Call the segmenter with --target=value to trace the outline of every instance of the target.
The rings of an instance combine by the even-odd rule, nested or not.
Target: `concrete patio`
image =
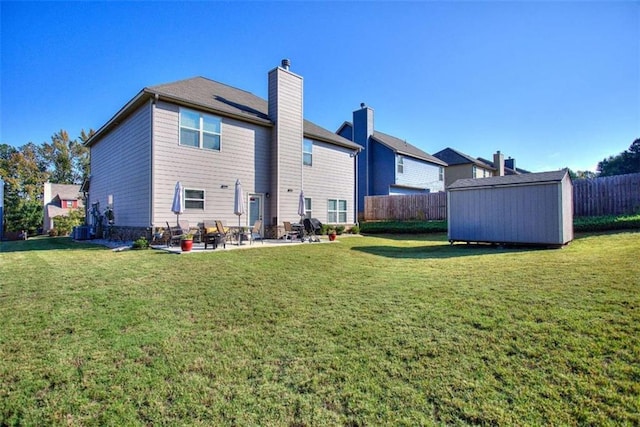
[[[210,244],[206,250],[204,247],[204,243],[194,243],[191,251],[187,252],[183,252],[179,246],[153,245],[149,246],[153,249],[160,250],[176,254],[186,254],[210,252],[221,252],[233,250],[240,250],[254,248],[262,248],[285,247],[294,245],[328,243],[330,242],[326,236],[321,236],[319,242],[313,242],[297,240],[271,239],[258,240],[251,243],[245,242],[239,245],[235,242],[227,243],[225,248],[220,245],[214,250]]]

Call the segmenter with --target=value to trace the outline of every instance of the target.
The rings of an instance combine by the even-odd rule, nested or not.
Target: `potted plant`
[[[327,230],[327,233],[330,241],[334,241],[336,238],[337,233],[335,227],[331,226],[329,226]]]
[[[181,235],[181,249],[183,252],[187,252],[192,250],[193,242],[193,234],[189,233]]]

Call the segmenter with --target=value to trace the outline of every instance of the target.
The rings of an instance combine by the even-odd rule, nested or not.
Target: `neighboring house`
[[[401,139],[375,130],[374,125],[374,110],[361,103],[361,108],[353,112],[353,122],[345,122],[336,133],[364,147],[362,151],[357,157],[358,166],[357,175],[357,182],[358,212],[364,212],[364,200],[365,196],[415,194],[444,191],[445,175],[444,169],[447,164],[443,161],[434,157]]]
[[[246,215],[240,216],[240,224],[247,227],[260,218],[271,236],[284,221],[299,221],[298,206],[300,191],[304,191],[307,216],[317,218],[324,223],[354,224],[355,220],[355,158],[361,146],[303,119],[303,79],[289,70],[289,60],[283,60],[281,65],[268,72],[268,101],[243,90],[200,77],[144,88],[86,142],[91,154],[91,177],[88,187],[90,207],[98,202],[101,210],[110,204],[113,208],[116,227],[147,229],[166,226],[166,222],[175,223],[176,218],[171,209],[176,182],[181,181],[186,208],[180,218],[194,225],[207,220],[220,220],[229,225],[238,225],[239,219],[234,213],[234,184],[239,178],[245,195]]]
[[[54,218],[57,216],[68,216],[69,211],[76,209],[84,209],[83,196],[80,185],[60,184],[55,184],[48,182],[44,182],[43,200],[44,210],[43,233],[48,233],[54,226]]]
[[[510,157],[504,160],[504,176],[511,175],[517,175],[531,173],[530,171],[519,168],[516,167],[515,162],[515,158]],[[495,168],[495,154],[494,157],[494,162],[480,157],[477,159]]]
[[[445,178],[445,186],[447,187],[459,179],[480,178],[495,176],[499,175],[498,171],[491,165],[478,159],[451,148],[447,148],[433,154],[433,156],[447,163]]]

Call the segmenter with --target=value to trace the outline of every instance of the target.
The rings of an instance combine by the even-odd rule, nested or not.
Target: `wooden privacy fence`
[[[375,196],[369,196],[365,197],[364,217],[365,221],[388,220],[445,220],[447,216],[447,200],[445,192],[409,195]]]
[[[573,194],[574,216],[592,216],[634,214],[640,211],[640,173],[589,179],[574,179],[573,184]],[[384,196],[365,196],[364,221],[401,220],[447,220],[447,203],[446,192],[424,194]]]
[[[596,178],[594,179],[577,179],[573,181],[574,216],[592,216],[611,215],[632,214],[640,211],[640,173],[632,174]]]

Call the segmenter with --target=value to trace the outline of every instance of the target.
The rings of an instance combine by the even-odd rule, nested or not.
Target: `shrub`
[[[360,232],[360,227],[357,225],[355,225],[349,230],[351,234],[359,234]]]
[[[343,225],[336,225],[335,228],[336,234],[339,235],[343,234],[344,230],[345,230],[345,226]]]
[[[149,243],[146,237],[142,236],[141,237],[133,242],[132,249],[148,249],[149,247]]]
[[[362,222],[360,225],[360,232],[364,234],[411,234],[434,233],[447,232],[447,221],[379,221],[377,222]]]
[[[616,216],[610,215],[606,216],[586,217],[574,217],[574,231],[579,232],[587,232],[626,229],[640,228],[640,213],[633,215],[624,215]]]
[[[84,215],[81,209],[76,209],[70,210],[68,216],[61,216],[61,215],[53,217],[55,229],[57,229],[57,236],[65,236],[70,234],[73,228],[73,227],[81,225],[84,221]]]

